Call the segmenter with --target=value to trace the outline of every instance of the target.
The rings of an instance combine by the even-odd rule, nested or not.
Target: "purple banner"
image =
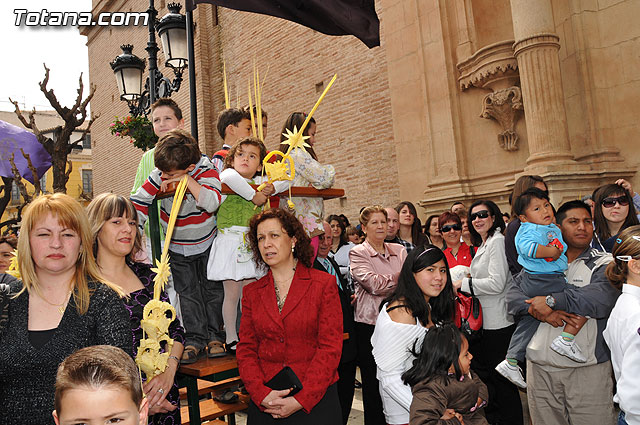
[[[34,184],[33,175],[20,149],[22,148],[26,154],[30,155],[31,162],[36,169],[39,179],[51,166],[51,157],[39,142],[33,133],[24,129],[0,120],[0,176],[7,177],[13,177],[10,161],[12,152],[14,155],[14,161],[22,177]]]

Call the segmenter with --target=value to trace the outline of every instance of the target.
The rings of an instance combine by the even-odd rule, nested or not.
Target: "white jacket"
[[[478,249],[471,263],[470,271],[474,293],[478,298],[482,307],[483,317],[483,328],[489,330],[495,330],[507,327],[514,323],[512,316],[507,313],[506,292],[512,278],[508,266],[505,250],[504,237],[497,228],[495,233],[486,240]],[[463,278],[461,290],[467,292],[471,292],[469,286],[469,278]]]

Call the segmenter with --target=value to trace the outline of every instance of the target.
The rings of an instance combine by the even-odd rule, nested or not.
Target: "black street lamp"
[[[171,3],[167,6],[170,12],[157,22],[157,12],[154,6],[154,0],[150,0],[147,12],[149,16],[149,39],[146,49],[149,61],[149,74],[142,89],[142,77],[146,62],[132,53],[133,46],[129,44],[121,46],[123,53],[115,58],[110,64],[116,77],[121,99],[127,102],[131,115],[136,116],[149,114],[151,104],[159,97],[168,97],[179,90],[184,70],[188,65],[188,54],[186,24],[185,16],[180,14],[181,4]],[[172,82],[157,69],[157,54],[159,50],[156,40],[155,32],[156,28],[161,39],[165,58],[165,65],[173,70],[175,77]]]

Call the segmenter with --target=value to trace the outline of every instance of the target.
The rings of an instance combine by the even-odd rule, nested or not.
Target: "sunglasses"
[[[635,257],[628,255],[619,255],[615,257],[616,259],[622,261],[627,262],[631,261]],[[640,242],[640,236],[634,235],[630,237],[635,240]],[[616,241],[618,244],[622,243],[622,239],[618,238],[617,237]]]
[[[469,219],[472,223],[477,218],[485,219],[489,217],[490,215],[489,211],[487,210],[482,210],[475,213],[472,213],[469,217]]]
[[[625,196],[621,196],[617,197],[610,197],[603,199],[601,203],[603,207],[609,208],[613,207],[616,203],[620,205],[621,206],[625,206],[629,205],[628,198]]]
[[[457,231],[461,231],[463,226],[456,224],[452,225],[446,225],[442,226],[441,231],[443,233],[447,233],[452,230]]]

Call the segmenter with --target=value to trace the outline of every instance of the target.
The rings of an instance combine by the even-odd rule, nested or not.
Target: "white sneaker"
[[[513,366],[505,359],[500,363],[496,366],[495,370],[511,382],[517,386],[521,388],[526,389],[527,385],[522,374],[522,369],[518,366]]]
[[[551,342],[550,348],[554,351],[559,354],[567,357],[574,361],[581,363],[585,363],[587,360],[577,343],[574,341],[566,341],[563,337],[559,335]]]

